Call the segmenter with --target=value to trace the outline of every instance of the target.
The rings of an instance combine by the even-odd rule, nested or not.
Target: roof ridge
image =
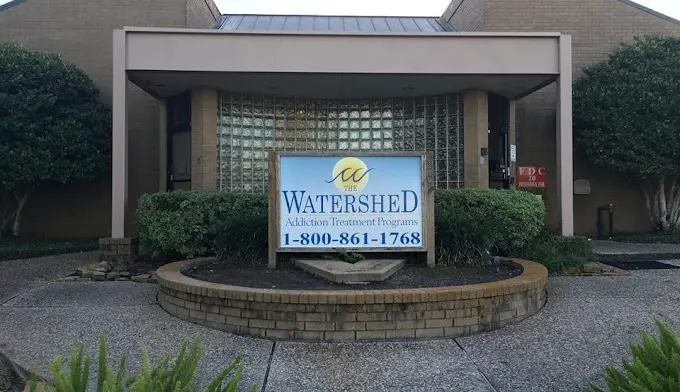
[[[0,4],[0,12],[1,12],[27,1],[28,0],[11,0],[6,3],[2,4]]]
[[[658,11],[652,9],[634,1],[630,0],[617,0],[620,2],[639,9],[649,14],[668,21],[676,24],[680,25],[680,20]]]
[[[269,14],[247,13],[222,13],[222,16],[272,16],[295,17],[339,17],[346,18],[350,17],[363,18],[411,18],[434,19],[442,19],[441,16],[434,15],[432,16],[408,16],[400,15],[402,16],[380,15],[330,15],[308,14]],[[26,1],[24,0],[15,0],[18,1]]]

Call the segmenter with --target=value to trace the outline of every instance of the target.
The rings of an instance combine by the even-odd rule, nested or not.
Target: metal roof
[[[280,15],[251,15],[225,14],[216,24],[216,29],[231,31],[246,31],[250,30],[269,31],[309,31],[332,32],[445,32],[456,31],[449,23],[438,17],[387,17],[365,16],[332,16]]]

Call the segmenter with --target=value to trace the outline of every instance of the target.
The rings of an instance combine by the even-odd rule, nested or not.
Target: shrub
[[[559,272],[572,267],[580,267],[587,263],[595,261],[595,255],[591,241],[582,237],[564,237],[552,234],[545,230],[528,242],[523,246],[512,249],[508,252],[508,256],[534,261],[543,264],[551,272]]]
[[[454,190],[438,190],[435,195],[435,223],[436,245],[440,263],[466,263],[480,259],[486,251],[498,253],[506,253],[511,249],[524,246],[532,239],[537,236],[543,226],[545,210],[542,202],[532,194],[526,192],[510,190],[475,189],[458,189]]]
[[[200,382],[195,375],[202,354],[197,339],[189,347],[185,341],[176,359],[170,365],[170,356],[167,355],[156,364],[152,365],[146,348],[142,346],[142,368],[139,374],[131,376],[125,376],[126,360],[124,355],[116,370],[107,363],[107,346],[106,339],[103,334],[100,339],[100,345],[96,373],[96,392],[191,392],[198,391]],[[87,392],[90,373],[90,356],[83,353],[83,344],[77,346],[73,345],[68,369],[62,368],[62,360],[60,356],[55,357],[51,365],[54,388],[49,390],[55,392]],[[236,392],[243,373],[242,359],[238,357],[215,376],[203,391],[208,392]],[[38,389],[37,376],[33,370],[29,384],[29,391],[34,392]],[[248,392],[257,391],[256,386],[252,386]]]
[[[630,342],[630,348],[632,355],[632,362],[623,362],[623,371],[613,367],[607,367],[605,374],[605,381],[607,389],[611,392],[641,391],[650,392],[667,392],[680,390],[680,342],[674,331],[669,327],[658,321],[656,321],[660,334],[658,339],[650,336],[643,331],[642,336],[642,342]],[[587,390],[591,392],[605,392],[600,388],[592,386]]]
[[[140,245],[150,253],[152,257],[167,257],[171,256],[194,257],[210,253],[216,237],[216,231],[220,222],[246,215],[267,215],[267,200],[265,195],[256,194],[230,193],[218,191],[175,191],[142,195],[140,199],[137,214],[139,230]]]
[[[246,211],[241,214],[229,217],[217,223],[215,231],[216,237],[213,248],[219,261],[236,261],[250,263],[255,263],[266,260],[268,249],[268,216],[266,208]]]
[[[19,236],[22,211],[30,196],[36,189],[51,183],[61,184],[96,178],[110,169],[111,132],[110,127],[110,110],[100,99],[99,91],[93,81],[81,70],[62,59],[59,55],[42,51],[34,51],[13,43],[0,43],[0,174],[0,234],[5,231]]]

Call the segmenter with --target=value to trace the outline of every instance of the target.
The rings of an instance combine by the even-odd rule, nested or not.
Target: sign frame
[[[423,242],[422,247],[405,248],[395,247],[365,247],[357,248],[343,247],[342,249],[349,252],[384,253],[396,252],[403,253],[426,253],[428,267],[435,267],[434,208],[434,179],[432,166],[434,162],[432,154],[428,152],[406,151],[384,151],[379,152],[359,151],[278,151],[270,150],[268,156],[268,268],[276,268],[278,253],[318,253],[333,252],[336,248],[320,248],[316,247],[304,248],[283,248],[280,243],[280,220],[281,216],[280,201],[280,167],[281,157],[347,157],[421,157],[421,211]]]

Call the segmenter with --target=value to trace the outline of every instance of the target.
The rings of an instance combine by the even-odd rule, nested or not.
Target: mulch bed
[[[260,265],[247,265],[225,264],[214,262],[200,265],[182,272],[187,276],[200,280],[216,283],[257,288],[270,288],[300,290],[350,290],[414,288],[453,286],[485,283],[512,278],[521,274],[521,268],[514,268],[504,265],[497,267],[462,268],[458,267],[439,267],[430,269],[422,265],[408,265],[383,282],[374,282],[367,284],[344,284],[331,282],[290,265],[284,265],[274,270],[270,270]]]

